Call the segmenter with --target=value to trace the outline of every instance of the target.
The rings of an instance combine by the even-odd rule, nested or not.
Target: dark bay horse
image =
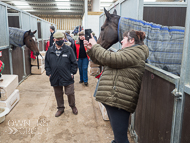
[[[34,40],[35,40],[35,36],[33,35],[38,31],[36,30],[32,32],[30,31],[32,30],[26,31],[24,31],[24,30],[12,27],[9,27],[9,41],[11,46],[12,44],[12,48],[13,50],[17,47],[21,47],[25,45],[27,46],[25,47],[28,47],[36,56],[39,55],[39,51]]]
[[[39,50],[37,46],[36,45],[35,40],[34,42],[35,36],[34,35],[37,31],[36,29],[34,32],[30,32],[32,31],[30,30],[26,32],[24,36],[24,42],[27,48],[28,47],[32,52],[33,50],[34,55],[37,55],[35,56],[39,55]]]
[[[133,28],[131,29],[143,31],[146,33],[145,43],[149,48],[149,56],[147,60],[147,63],[154,66],[172,73],[178,75],[180,75],[181,63],[183,50],[184,34],[185,28],[181,27],[165,26],[153,23],[148,22],[141,20],[137,20],[133,19],[133,22],[130,18],[122,17],[118,16],[116,10],[114,10],[113,14],[110,14],[104,7],[105,16],[106,14],[106,19],[104,23],[101,27],[101,30],[97,43],[100,44],[103,48],[108,49],[114,44],[121,40],[122,40],[122,30],[121,23],[126,25],[123,26],[124,29],[128,29]],[[121,21],[125,19],[129,20],[127,24],[123,22],[127,22],[125,21]],[[174,55],[179,54],[176,56]]]
[[[118,42],[118,32],[117,34],[118,29],[118,25],[120,17],[119,15],[118,17],[116,10],[114,10],[113,14],[110,14],[104,7],[105,16],[106,14],[106,19],[104,23],[101,28],[101,30],[97,43],[101,45],[103,48],[107,49],[109,48],[114,44]]]

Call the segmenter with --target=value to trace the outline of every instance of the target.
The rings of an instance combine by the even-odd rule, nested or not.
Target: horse
[[[34,55],[38,56],[39,54],[39,50],[34,40],[35,40],[35,36],[33,35],[38,31],[36,30],[32,32],[30,31],[32,30],[26,31],[25,31],[21,29],[10,27],[9,28],[9,41],[11,46],[12,44],[12,47],[10,47],[14,50],[17,47],[21,47],[25,45],[34,53]]]
[[[124,32],[127,31],[134,29],[135,30],[142,31],[146,33],[146,36],[144,42],[149,48],[149,56],[146,62],[151,65],[155,66],[162,69],[177,75],[180,75],[181,63],[183,47],[185,29],[184,27],[174,26],[163,26],[158,24],[152,23],[147,22],[142,20],[138,20],[130,18],[124,17],[120,17],[117,13],[115,9],[112,15],[104,8],[105,16],[106,14],[106,19],[104,23],[101,27],[101,31],[97,42],[99,44],[104,48],[107,49],[111,47],[111,46],[119,41],[121,43],[122,38]]]
[[[28,47],[32,52],[33,50],[34,55],[38,56],[39,54],[39,50],[37,46],[36,47],[35,39],[36,41],[34,34],[38,31],[36,30],[32,32],[30,31],[32,30],[30,30],[26,32],[24,36],[24,42],[27,48]]]
[[[109,48],[114,44],[118,42],[118,32],[117,34],[118,29],[118,25],[120,17],[121,16],[117,15],[117,10],[116,12],[115,8],[113,14],[110,14],[104,7],[105,16],[106,14],[106,19],[104,23],[101,27],[101,31],[98,39],[97,42],[99,44],[104,48],[107,49]]]

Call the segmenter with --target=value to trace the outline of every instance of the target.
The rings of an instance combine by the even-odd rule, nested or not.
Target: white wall
[[[84,13],[82,20],[82,25],[84,28],[85,29],[86,28],[85,23],[85,15]]]
[[[98,39],[99,35],[99,15],[88,15],[88,28],[92,29],[92,30],[95,34]]]
[[[83,26],[87,29],[92,29],[92,30],[95,34],[95,35],[98,39],[99,35],[99,15],[88,15],[88,27],[85,27],[85,16],[83,16],[82,22]]]

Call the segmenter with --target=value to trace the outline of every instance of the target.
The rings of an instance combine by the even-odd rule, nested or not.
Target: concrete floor
[[[41,75],[31,75],[22,83],[18,87],[20,94],[20,101],[6,117],[5,121],[0,125],[0,143],[110,143],[113,139],[113,135],[111,127],[109,121],[103,121],[101,113],[98,104],[94,99],[93,94],[96,84],[97,80],[93,76],[89,76],[89,86],[85,87],[83,84],[79,84],[79,76],[77,73],[75,76],[75,85],[76,105],[80,114],[74,115],[71,109],[68,104],[67,96],[64,94],[65,104],[65,111],[60,117],[56,118],[55,114],[57,110],[56,107],[56,101],[54,95],[53,89],[50,85],[48,77],[44,73]],[[134,141],[129,141],[132,143]]]

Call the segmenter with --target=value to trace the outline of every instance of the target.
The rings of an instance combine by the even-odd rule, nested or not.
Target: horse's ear
[[[30,29],[28,32],[27,30],[28,34],[29,36],[31,32],[31,31]]]
[[[111,14],[104,8],[104,11],[106,16],[108,20],[111,18]]]
[[[113,14],[116,15],[117,15],[117,12],[115,8]]]
[[[32,33],[34,34],[38,31],[36,30],[33,32]]]

